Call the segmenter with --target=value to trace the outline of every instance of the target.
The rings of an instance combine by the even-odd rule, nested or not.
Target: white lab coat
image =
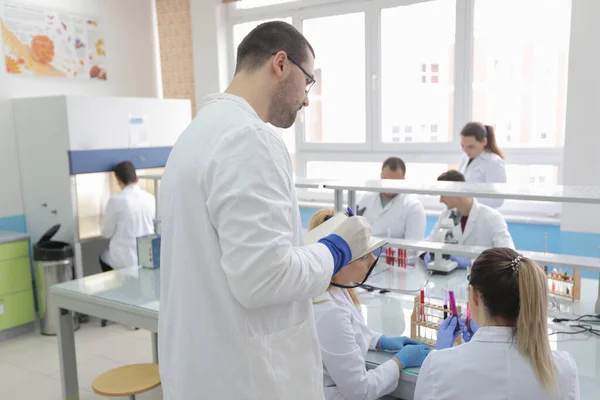
[[[467,155],[463,154],[459,168],[459,172],[463,174],[467,183],[507,183],[505,161],[494,152],[484,151],[469,164],[469,159]],[[501,207],[505,199],[494,199],[484,198],[478,200],[482,203],[495,208]]]
[[[540,384],[528,359],[520,353],[512,335],[512,327],[481,327],[469,343],[439,351],[432,351],[427,357],[420,370],[415,392],[414,400],[477,400],[481,399],[492,400],[576,400],[580,399],[577,368],[571,355],[563,351],[553,351],[554,358],[558,371],[559,390],[553,396],[546,392]]]
[[[355,306],[346,290],[336,288],[314,299],[313,305],[315,312],[315,318],[324,367],[323,372],[324,395],[326,400],[373,400],[390,393],[397,387],[400,374],[398,365],[390,359],[371,371],[366,369],[366,356],[369,349],[374,350],[382,335],[369,329],[365,323],[360,309]]]
[[[362,208],[366,207],[363,215],[372,227],[372,235],[378,237],[387,237],[389,233],[392,238],[400,239],[423,240],[425,236],[426,220],[426,216],[424,208],[421,202],[413,195],[399,194],[395,197],[383,209],[379,193],[372,192],[364,195],[358,203],[358,207]]]
[[[325,292],[333,273],[333,258],[326,246],[319,244],[303,246],[303,235],[289,154],[282,139],[264,123],[245,100],[227,93],[204,97],[198,114],[173,147],[162,178],[161,197],[162,242],[161,247],[161,303],[159,317],[159,352],[161,381],[165,400],[212,399],[237,399],[260,400],[290,399],[307,400],[322,399],[322,364],[312,310],[312,298]]]
[[[515,250],[514,242],[509,232],[504,217],[496,210],[475,200],[469,214],[465,229],[463,234],[460,222],[453,228],[453,235],[460,245],[480,246],[488,248],[495,247],[507,247]],[[441,220],[448,217],[451,213],[451,210],[446,210],[441,215],[432,231],[427,239],[431,241],[435,240],[435,233],[439,230]]]
[[[103,252],[101,256],[103,261],[114,269],[134,266],[138,265],[137,248],[137,237],[148,235],[154,233],[155,201],[154,196],[143,190],[136,184],[132,184],[110,197],[106,207],[101,235],[110,240],[108,251]]]

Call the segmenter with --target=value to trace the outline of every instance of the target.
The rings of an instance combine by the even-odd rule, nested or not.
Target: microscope
[[[435,242],[454,244],[459,242],[453,237],[453,230],[460,222],[462,216],[457,210],[452,210],[449,216],[442,218],[438,229],[434,234],[433,238]],[[458,267],[458,263],[450,259],[450,255],[444,253],[441,258],[432,253],[432,260],[426,267],[434,273],[443,274],[448,274]]]

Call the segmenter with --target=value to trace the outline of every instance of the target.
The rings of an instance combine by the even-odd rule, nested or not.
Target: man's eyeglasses
[[[316,82],[315,78],[304,69],[295,59],[288,55],[287,54],[287,58],[297,67],[301,70],[308,79],[309,81],[307,84],[305,91],[305,94],[308,95],[308,94]],[[272,55],[274,56],[278,53],[274,53]]]

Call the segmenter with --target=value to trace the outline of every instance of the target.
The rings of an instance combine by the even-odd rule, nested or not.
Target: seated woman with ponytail
[[[375,400],[395,390],[398,384],[401,369],[420,366],[431,349],[408,337],[387,337],[371,330],[366,326],[361,312],[359,299],[353,288],[366,280],[375,265],[379,254],[369,254],[347,266],[334,276],[326,293],[313,300],[314,314],[323,363],[325,400]],[[397,353],[392,359],[371,370],[366,369],[366,357],[368,350],[375,349],[391,351]],[[335,210],[325,209],[316,213],[309,223],[309,230],[313,229],[335,215]]]
[[[547,279],[543,269],[530,260],[507,248],[493,248],[483,252],[474,262],[469,278],[469,303],[472,319],[468,322],[451,316],[440,326],[436,348],[442,351],[433,351],[426,359],[420,371],[414,398],[418,400],[433,400],[454,399],[569,400],[580,399],[577,369],[573,359],[569,353],[551,350],[548,335],[547,319],[548,297]],[[461,333],[466,344],[451,347],[453,342]]]
[[[507,183],[504,155],[500,149],[496,141],[496,136],[493,127],[479,122],[470,122],[464,126],[461,132],[461,144],[464,154],[458,169],[465,177],[466,183]],[[482,203],[494,208],[500,207],[503,203],[504,199],[493,199],[485,198],[477,200]]]

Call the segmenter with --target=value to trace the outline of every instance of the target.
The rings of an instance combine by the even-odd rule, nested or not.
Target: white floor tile
[[[62,400],[61,392],[58,347],[56,337],[43,336],[38,333],[33,333],[9,340],[0,342],[0,399],[20,400],[25,399]],[[93,320],[82,325],[75,335],[80,393],[81,400],[98,400],[104,398],[92,392],[91,386],[94,379],[104,371],[127,364],[152,362],[151,335],[148,331],[135,330],[116,324],[111,324],[104,328],[100,328],[100,322]],[[160,388],[138,396],[138,400],[162,400],[162,392]]]

